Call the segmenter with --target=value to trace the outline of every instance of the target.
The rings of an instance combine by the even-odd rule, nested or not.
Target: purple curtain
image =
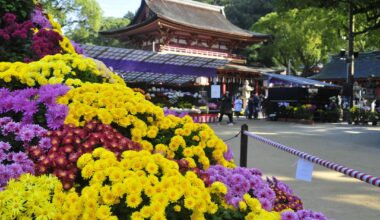
[[[165,64],[145,62],[141,61],[119,60],[112,59],[106,58],[97,58],[105,63],[108,67],[112,67],[116,71],[143,72],[149,72],[153,73],[166,74],[189,75],[200,76],[213,77],[217,75],[216,68],[198,67],[188,66],[182,65],[184,66],[169,64]]]

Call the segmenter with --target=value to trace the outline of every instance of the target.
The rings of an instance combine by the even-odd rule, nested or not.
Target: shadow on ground
[[[295,193],[302,198],[305,208],[323,212],[330,218],[338,220],[380,220],[380,188],[379,188],[315,164],[312,183],[294,179],[297,157],[252,139],[249,139],[248,155],[248,167],[256,167],[262,170],[265,176],[275,176],[287,183],[294,189]],[[225,140],[229,139],[238,133],[242,124],[246,123],[249,127],[249,131],[304,152],[314,155],[322,159],[328,160],[372,175],[380,177],[380,126],[357,126],[340,123],[332,124],[323,124],[305,125],[283,122],[275,122],[260,120],[235,119],[235,126],[210,124],[218,136]],[[235,163],[238,164],[240,159],[240,136],[226,142],[232,147],[235,157]]]

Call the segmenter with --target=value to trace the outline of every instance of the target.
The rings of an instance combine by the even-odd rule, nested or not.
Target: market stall
[[[300,77],[294,76],[276,74],[268,73],[263,74],[268,78],[265,80],[266,88],[266,97],[267,97],[263,106],[267,115],[271,118],[282,119],[289,119],[315,121],[326,121],[331,122],[339,120],[341,112],[340,111],[339,95],[341,91],[341,87],[336,85]]]

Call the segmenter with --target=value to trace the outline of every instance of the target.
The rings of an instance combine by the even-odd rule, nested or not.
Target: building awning
[[[224,59],[211,58],[191,56],[171,54],[163,54],[158,52],[120,48],[109,47],[89,45],[81,45],[85,51],[85,55],[101,61],[106,65],[118,73],[128,82],[145,82],[154,83],[177,84],[181,84],[195,80],[195,78],[202,76],[207,77],[215,77],[217,74],[217,68],[229,62],[228,60]]]
[[[335,88],[339,90],[340,86],[332,84],[306,78],[294,76],[277,74],[271,73],[263,73],[263,75],[267,76],[268,84],[269,86],[272,82],[273,87],[308,87],[329,88]]]

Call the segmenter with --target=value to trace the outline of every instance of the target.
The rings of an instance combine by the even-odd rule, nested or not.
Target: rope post
[[[247,124],[243,124],[241,127],[241,131],[240,136],[241,134],[240,152],[240,166],[243,167],[247,167],[247,154],[248,136],[243,132],[248,131],[248,126]]]

